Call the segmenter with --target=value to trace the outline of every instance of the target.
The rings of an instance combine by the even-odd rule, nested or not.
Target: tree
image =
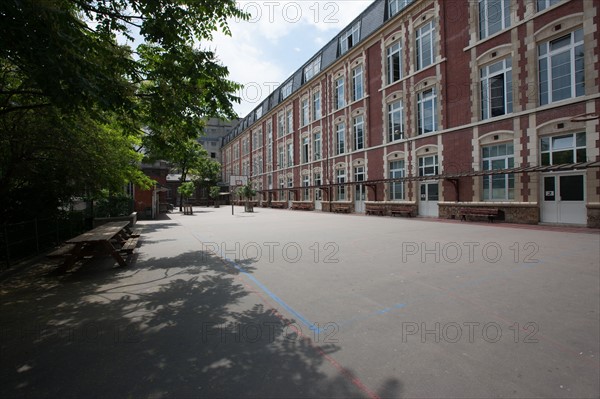
[[[211,51],[198,50],[194,46],[211,37],[217,29],[229,34],[227,18],[247,18],[236,6],[235,0],[165,0],[157,1],[135,0],[104,1],[88,0],[21,0],[0,2],[0,182],[0,216],[15,215],[15,210],[23,208],[32,215],[56,211],[58,205],[77,195],[92,195],[103,190],[119,190],[128,180],[143,185],[149,183],[137,169],[141,156],[141,149],[149,142],[167,151],[181,143],[185,148],[190,140],[196,139],[206,119],[215,116],[234,118],[232,103],[240,100],[233,94],[240,86],[227,79],[228,71]],[[137,31],[145,43],[134,49],[117,43],[117,35],[132,38]]]
[[[245,198],[245,211],[248,212],[253,212],[253,208],[250,203],[250,199],[254,197],[256,195],[256,191],[253,189],[252,184],[249,180],[246,185],[243,186],[238,189],[238,194],[243,198]]]
[[[218,200],[220,196],[220,187],[216,186],[211,186],[209,192],[210,197],[214,200],[214,205],[215,207],[219,207]]]
[[[179,186],[177,190],[178,192],[182,197],[184,199],[187,201],[190,197],[192,197],[195,191],[195,186],[193,182],[184,182]]]

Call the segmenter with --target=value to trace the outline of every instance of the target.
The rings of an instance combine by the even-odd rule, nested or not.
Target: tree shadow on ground
[[[214,255],[200,251],[190,251],[174,257],[149,259],[135,263],[131,268],[115,270],[110,261],[60,276],[41,274],[28,285],[9,286],[0,294],[2,318],[0,326],[0,397],[282,397],[366,397],[366,393],[353,384],[352,371],[337,369],[329,364],[326,357],[341,350],[337,344],[316,345],[306,335],[298,333],[297,324],[263,305],[258,297],[245,288],[238,269],[229,266]],[[402,388],[399,381],[389,378],[377,393],[382,397],[399,397]],[[251,260],[239,265],[250,274],[253,270]]]

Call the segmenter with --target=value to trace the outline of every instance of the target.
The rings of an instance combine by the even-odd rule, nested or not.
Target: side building
[[[506,222],[576,224],[600,228],[600,68],[598,34],[600,3],[590,0],[378,0],[372,4],[224,137],[222,151],[223,179],[226,183],[233,176],[248,176],[258,191],[256,201],[266,206],[381,214],[409,213],[432,217],[459,218],[463,213],[480,208],[497,210]]]

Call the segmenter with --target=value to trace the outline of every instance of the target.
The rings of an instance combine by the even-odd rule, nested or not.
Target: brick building
[[[600,3],[590,0],[378,0],[371,5],[237,125],[223,140],[223,180],[228,182],[231,175],[248,175],[259,192],[257,201],[273,206],[358,212],[376,209],[386,215],[403,208],[421,216],[458,217],[460,210],[479,207],[499,209],[505,221],[524,223],[566,223],[600,227],[600,94],[598,26]]]

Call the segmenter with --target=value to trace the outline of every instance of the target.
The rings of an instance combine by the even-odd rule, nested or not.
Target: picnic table
[[[120,252],[131,252],[137,244],[139,234],[134,234],[128,227],[129,221],[118,221],[104,224],[73,238],[66,241],[64,246],[58,250],[48,255],[51,256],[65,256],[65,259],[61,266],[65,270],[71,266],[76,262],[86,256],[109,255],[113,257],[121,267],[125,267],[127,264]]]

